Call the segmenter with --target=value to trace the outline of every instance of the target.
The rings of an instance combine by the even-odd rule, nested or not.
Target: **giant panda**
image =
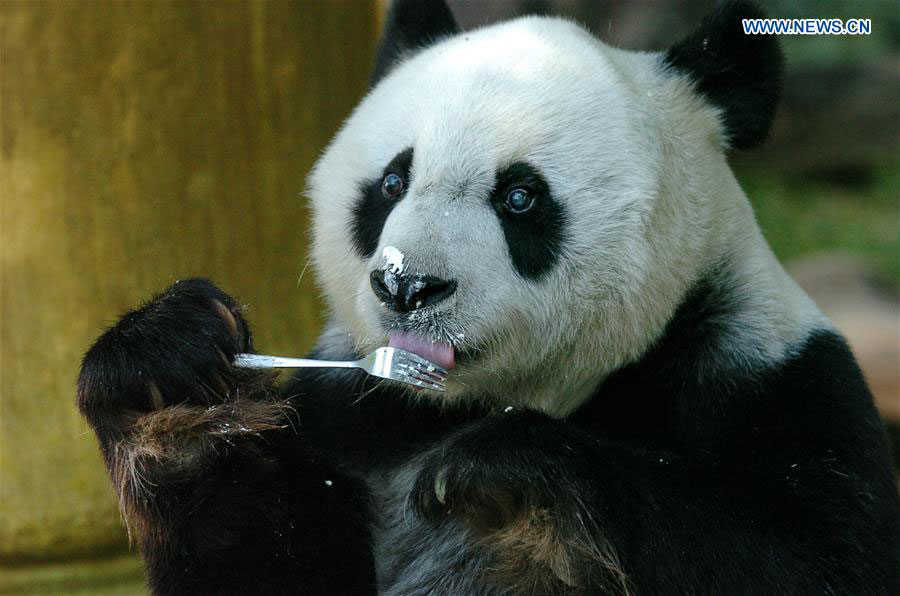
[[[865,382],[845,341],[775,259],[726,160],[729,150],[757,147],[768,134],[778,96],[783,63],[774,37],[743,35],[740,20],[762,14],[745,1],[721,4],[691,35],[664,52],[632,52],[609,47],[571,21],[533,16],[461,33],[443,0],[399,0],[390,8],[369,91],[316,163],[307,183],[315,227],[311,252],[330,318],[311,357],[348,360],[390,343],[451,369],[445,393],[423,391],[345,370],[302,370],[282,385],[268,373],[233,367],[235,354],[254,350],[240,303],[205,279],[182,280],[119,320],[86,353],[78,383],[78,405],[97,435],[128,525],[143,553],[149,586],[155,594],[569,594],[898,593],[900,505],[882,427]]]

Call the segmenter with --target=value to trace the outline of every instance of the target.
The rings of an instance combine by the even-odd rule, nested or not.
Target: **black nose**
[[[377,297],[388,307],[398,312],[408,312],[436,304],[451,296],[456,291],[457,285],[455,281],[450,281],[427,275],[400,275],[384,271],[379,269],[372,272],[370,278],[372,288]]]

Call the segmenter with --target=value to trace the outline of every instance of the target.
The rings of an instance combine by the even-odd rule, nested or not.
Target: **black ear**
[[[449,8],[444,0],[394,0],[387,15],[382,38],[377,49],[375,65],[370,84],[374,85],[386,75],[397,60],[410,51],[427,46],[439,39],[460,32]]]
[[[669,49],[665,56],[665,61],[669,67],[694,79],[697,90],[722,111],[724,127],[730,147],[748,149],[761,144],[766,138],[773,121],[781,89],[783,62],[782,53],[774,35],[749,35],[744,33],[741,19],[764,18],[765,14],[752,2],[736,0],[721,3],[715,12],[705,18],[700,27],[685,39]]]

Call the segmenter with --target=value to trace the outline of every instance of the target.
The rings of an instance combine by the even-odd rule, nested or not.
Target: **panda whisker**
[[[373,386],[369,389],[363,392],[361,392],[355,400],[353,400],[352,404],[355,405],[361,402],[365,398],[372,394],[372,393],[378,389],[383,385],[383,381],[379,381]]]
[[[296,284],[296,288],[299,288],[302,280],[306,272],[312,261],[312,257],[307,257],[306,261],[302,270],[297,280]]]

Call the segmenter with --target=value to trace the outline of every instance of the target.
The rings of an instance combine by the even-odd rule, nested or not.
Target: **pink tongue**
[[[454,349],[451,345],[443,343],[436,343],[429,341],[423,337],[403,332],[394,332],[389,335],[388,346],[402,349],[413,353],[424,358],[445,369],[452,369],[455,365]]]

